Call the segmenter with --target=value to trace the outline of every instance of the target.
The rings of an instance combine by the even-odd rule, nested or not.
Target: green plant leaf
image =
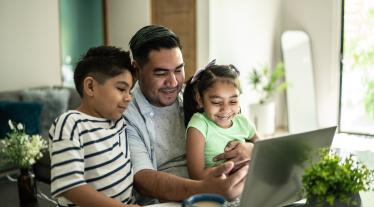
[[[312,165],[306,169],[302,178],[303,187],[302,191],[307,198],[315,197],[320,201],[326,200],[325,201],[331,204],[337,199],[349,202],[352,195],[364,190],[369,190],[374,180],[374,170],[368,169],[365,165],[358,161],[355,161],[352,155],[343,160],[336,154],[330,154],[328,149],[323,148],[320,152],[320,161]]]
[[[365,110],[369,117],[373,120],[374,120],[374,80],[371,80],[370,82],[369,80],[366,86],[366,92],[364,100]]]
[[[262,104],[266,102],[272,98],[275,92],[280,92],[284,90],[288,87],[288,83],[283,80],[284,75],[285,77],[285,72],[283,63],[278,63],[274,69],[272,70],[271,71],[267,65],[263,65],[260,70],[253,68],[249,74],[249,82],[255,90],[259,93],[260,97],[259,103]]]

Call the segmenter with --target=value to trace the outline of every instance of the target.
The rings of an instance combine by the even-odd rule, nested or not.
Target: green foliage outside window
[[[365,110],[371,119],[374,120],[374,80],[370,80],[372,81],[368,81],[367,88],[367,89],[364,102],[365,102]]]

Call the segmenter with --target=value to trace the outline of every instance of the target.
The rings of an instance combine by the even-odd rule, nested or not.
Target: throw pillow
[[[56,118],[61,114],[67,110],[70,93],[67,89],[59,89],[48,88],[44,89],[35,89],[27,90],[23,91],[22,96],[22,100],[28,102],[35,102],[43,104],[43,109],[41,113],[41,130],[42,136],[48,137],[48,131],[54,120]]]
[[[42,104],[38,103],[22,102],[16,102],[0,101],[0,138],[4,138],[6,135],[6,133],[10,131],[9,124],[8,126],[8,121],[11,120],[14,122],[21,123],[25,126],[26,133],[31,135],[40,133],[40,114],[42,110]]]

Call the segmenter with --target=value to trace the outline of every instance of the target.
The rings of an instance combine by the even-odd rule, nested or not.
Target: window
[[[343,0],[342,46],[341,77],[340,96],[339,129],[342,132],[367,135],[374,135],[374,34],[374,0]]]
[[[103,45],[105,38],[104,21],[103,17],[104,13],[104,4],[103,0],[59,0],[60,13],[60,21],[61,55],[63,86],[74,86],[73,76],[74,68],[81,56],[85,54],[87,50],[91,47]]]

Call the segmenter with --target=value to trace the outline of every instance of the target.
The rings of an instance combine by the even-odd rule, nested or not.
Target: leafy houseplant
[[[370,190],[370,186],[374,180],[374,171],[369,169],[359,161],[355,161],[351,155],[343,160],[336,154],[329,154],[329,149],[322,149],[320,152],[321,160],[315,164],[306,169],[302,179],[303,187],[303,192],[307,199],[307,205],[328,206],[360,206],[359,192],[361,191]]]
[[[5,138],[0,141],[1,148],[1,152],[4,156],[9,161],[14,165],[21,169],[28,169],[39,159],[43,156],[42,151],[47,148],[47,144],[45,140],[39,135],[32,135],[31,137],[25,133],[25,127],[20,123],[16,124],[9,120],[8,123],[11,130],[6,136]],[[13,126],[16,125],[16,127]]]
[[[17,182],[19,198],[21,203],[37,202],[36,191],[37,193],[36,186],[33,176],[30,172],[31,166],[39,159],[43,156],[42,151],[47,148],[46,141],[39,135],[34,135],[30,136],[25,133],[25,129],[23,125],[14,123],[10,119],[8,123],[11,130],[4,139],[0,141],[0,151],[8,161],[19,168],[21,173],[17,178]]]
[[[286,89],[288,85],[286,81],[282,80],[285,74],[284,66],[283,63],[278,63],[275,68],[274,70],[270,70],[269,67],[264,65],[261,69],[257,69],[255,68],[250,72],[249,77],[249,82],[250,84],[258,94],[259,95],[259,99],[258,103],[263,104],[267,102],[271,99],[275,92],[280,92]]]
[[[258,100],[255,104],[250,104],[250,120],[255,124],[258,131],[263,135],[269,135],[274,133],[275,129],[275,104],[272,99],[275,92],[281,92],[287,88],[287,83],[282,79],[285,75],[284,66],[282,63],[278,63],[274,69],[270,70],[268,66],[263,66],[259,69],[254,68],[249,75],[249,84],[252,86],[256,93]]]

